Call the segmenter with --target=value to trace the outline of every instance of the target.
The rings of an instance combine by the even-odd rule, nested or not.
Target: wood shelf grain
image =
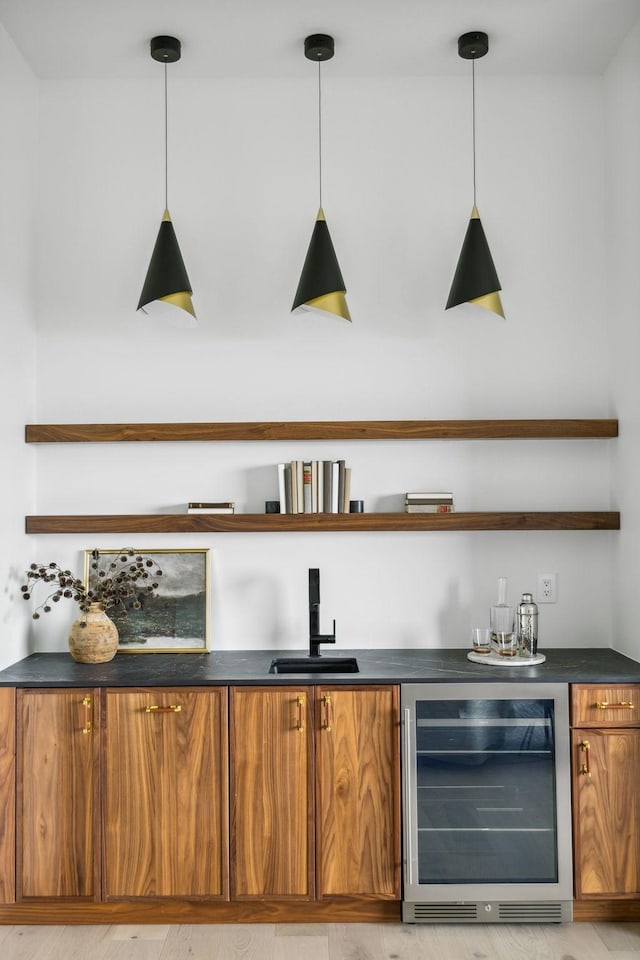
[[[606,439],[618,436],[618,421],[614,419],[516,419],[512,420],[418,420],[229,422],[74,424],[28,424],[25,429],[26,443],[200,441],[247,441],[378,440],[560,439]]]
[[[498,531],[615,530],[620,529],[620,514],[616,511],[500,511],[496,512],[458,512],[447,514],[368,513],[360,514],[197,514],[69,515],[26,516],[26,534],[140,533],[343,532],[374,531]]]

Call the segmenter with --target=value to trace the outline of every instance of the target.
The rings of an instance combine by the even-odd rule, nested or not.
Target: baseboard
[[[580,922],[613,921],[640,921],[640,899],[617,899],[615,900],[575,900],[573,906],[573,920]]]
[[[251,901],[225,902],[170,900],[143,900],[103,903],[56,900],[22,902],[18,904],[0,905],[0,924],[79,924],[151,924],[182,923],[186,924],[237,923],[300,923],[399,922],[401,918],[401,904],[397,901],[385,901],[346,898],[337,900],[305,901]]]

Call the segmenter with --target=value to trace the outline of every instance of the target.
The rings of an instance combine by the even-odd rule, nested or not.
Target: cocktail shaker
[[[516,629],[520,656],[531,657],[537,655],[538,635],[538,608],[533,599],[532,593],[523,593],[521,601],[517,608],[516,619]]]

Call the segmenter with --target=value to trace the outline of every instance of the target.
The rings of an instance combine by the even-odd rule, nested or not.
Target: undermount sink
[[[271,663],[268,673],[287,674],[302,674],[319,673],[326,674],[359,673],[357,658],[345,657],[284,657],[274,659]]]

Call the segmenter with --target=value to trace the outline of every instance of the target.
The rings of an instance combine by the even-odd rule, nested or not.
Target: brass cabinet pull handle
[[[170,705],[166,706],[154,705],[150,705],[145,708],[145,713],[179,713],[182,709],[182,705]]]
[[[81,732],[84,734],[89,734],[92,730],[92,722],[91,709],[92,701],[90,696],[86,695],[82,701],[82,705],[84,708],[84,725]]]
[[[297,712],[297,720],[296,729],[300,732],[304,732],[305,696],[299,696],[296,698]]]
[[[333,712],[331,698],[329,694],[322,697],[322,701],[324,712],[324,722],[323,726],[326,731],[331,731],[333,719]]]
[[[581,765],[580,774],[589,777],[591,776],[590,763],[590,743],[587,739],[580,743],[580,748],[583,752],[585,757],[584,761]]]
[[[634,709],[635,707],[633,702],[629,701],[621,701],[617,703],[611,703],[607,701],[597,701],[595,704],[595,709],[601,710],[614,709]]]

